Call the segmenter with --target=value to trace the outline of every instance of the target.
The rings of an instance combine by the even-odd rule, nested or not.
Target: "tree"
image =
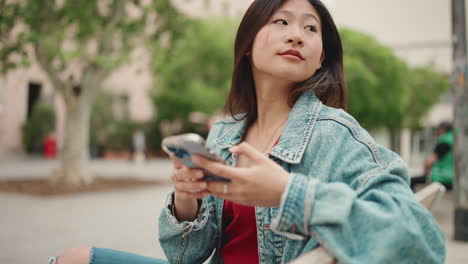
[[[51,178],[55,181],[73,185],[92,182],[92,176],[88,169],[88,155],[90,113],[92,103],[104,81],[115,68],[130,61],[131,53],[136,46],[141,46],[148,37],[156,41],[164,38],[170,40],[170,32],[182,17],[170,4],[170,0],[142,1],[135,0],[83,1],[66,0],[62,1],[32,0],[16,1],[0,0],[0,66],[3,73],[20,66],[25,66],[32,60],[37,61],[50,80],[54,88],[64,100],[66,112],[65,135],[60,167]]]
[[[363,126],[369,129],[384,127],[392,130],[401,128],[404,111],[408,103],[408,98],[409,92],[406,80],[408,68],[402,60],[395,56],[391,49],[379,43],[374,38],[359,32],[345,28],[339,31],[343,40],[344,54],[344,60],[345,76],[348,87],[349,112],[358,119]]]
[[[448,74],[439,72],[432,67],[434,66],[422,66],[416,68],[410,69],[408,73],[409,103],[404,111],[405,113],[402,126],[413,129],[421,128],[420,120],[426,115],[433,105],[439,101],[442,95],[446,94],[450,88],[450,82]]]
[[[153,67],[157,80],[153,100],[157,114],[154,122],[157,127],[162,120],[171,121],[180,120],[186,127],[181,129],[187,129],[189,114],[196,111],[211,115],[222,108],[225,99],[230,87],[233,64],[233,48],[236,26],[232,21],[223,19],[212,19],[208,20],[192,20],[178,36],[174,38],[171,46],[162,47],[158,44],[159,53],[155,55]]]
[[[450,87],[447,75],[436,71],[432,66],[424,66],[410,69],[405,62],[396,56],[390,48],[383,45],[372,37],[360,32],[345,28],[339,31],[343,39],[345,76],[348,87],[349,105],[349,112],[365,127],[369,129],[385,128],[389,130],[392,148],[398,150],[399,131],[404,128],[418,128],[420,120],[425,116],[430,109]]]

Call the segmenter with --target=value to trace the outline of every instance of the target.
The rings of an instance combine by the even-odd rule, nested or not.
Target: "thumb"
[[[229,149],[230,152],[234,154],[240,155],[244,155],[249,158],[249,159],[255,163],[259,163],[263,162],[268,159],[265,155],[254,148],[249,144],[245,142],[242,143]]]

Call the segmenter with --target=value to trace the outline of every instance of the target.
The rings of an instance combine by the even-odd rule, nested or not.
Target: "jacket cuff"
[[[199,204],[199,210],[197,218],[193,221],[184,221],[180,222],[176,217],[174,211],[174,190],[168,194],[164,210],[168,221],[173,228],[179,231],[184,233],[184,236],[187,235],[193,231],[196,231],[201,229],[205,226],[208,221],[209,217],[208,202],[207,204],[206,198],[201,199],[198,200]]]
[[[275,232],[283,235],[291,239],[298,240],[303,240],[312,235],[309,229],[309,220],[311,219],[313,206],[315,198],[315,191],[319,180],[307,177],[301,174],[290,173],[287,185],[281,199],[279,213],[272,221],[271,229]]]

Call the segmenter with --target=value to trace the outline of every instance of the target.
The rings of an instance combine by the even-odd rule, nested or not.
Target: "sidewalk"
[[[431,211],[434,216],[444,232],[446,236],[447,242],[447,257],[445,263],[450,264],[464,264],[468,263],[468,242],[461,242],[453,240],[454,235],[454,214],[453,195],[453,191],[447,192],[433,208]]]
[[[136,189],[53,197],[37,197],[0,193],[0,209],[2,213],[0,220],[0,263],[18,264],[31,263],[47,263],[48,258],[52,255],[58,254],[67,248],[79,245],[92,245],[123,250],[158,258],[165,258],[157,239],[158,229],[158,217],[171,186],[167,184]],[[115,162],[96,160],[91,162],[91,170],[104,176],[122,176],[149,177],[163,180],[168,179],[171,172],[171,162],[166,159],[158,159],[138,166],[130,162]],[[452,193],[447,193],[434,208],[432,212],[447,236],[447,264],[461,264],[468,263],[468,243],[453,241],[453,212]],[[47,177],[49,171],[59,164],[54,161],[46,161],[38,159],[17,158],[0,161],[0,180],[29,177]]]
[[[90,161],[90,168],[91,172],[102,177],[126,177],[133,176],[145,179],[151,179],[164,181],[168,181],[172,166],[171,162],[167,159],[162,158],[160,159],[152,159],[141,164],[137,164],[132,161],[113,161],[98,159],[94,159]],[[37,157],[30,158],[32,157],[16,156],[18,157],[12,157],[0,159],[0,180],[19,179],[40,179],[47,178],[51,171],[60,166],[58,160],[47,160]]]
[[[81,245],[92,245],[123,250],[158,258],[165,258],[157,240],[158,228],[158,217],[162,208],[167,194],[172,187],[167,184],[127,190],[111,191],[64,196],[44,197],[36,197],[23,195],[0,193],[0,208],[1,212],[0,223],[0,263],[16,264],[35,263],[47,263],[50,256],[59,254],[69,247]],[[171,162],[167,159],[157,159],[139,165],[125,161],[115,161],[93,160],[90,164],[91,171],[102,177],[125,177],[132,176],[142,178],[150,178],[168,182],[172,167]],[[17,179],[46,178],[53,169],[58,167],[58,161],[49,161],[38,158],[17,157],[0,160],[0,180]]]

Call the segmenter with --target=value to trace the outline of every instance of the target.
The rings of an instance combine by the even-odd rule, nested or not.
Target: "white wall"
[[[411,65],[416,65],[425,64],[432,61],[441,69],[449,72],[451,68],[451,1],[445,0],[395,0],[391,1],[385,0],[335,0],[336,4],[334,11],[334,18],[339,26],[344,26],[351,27],[369,34],[375,36],[378,40],[394,49],[397,54],[404,59]]]

